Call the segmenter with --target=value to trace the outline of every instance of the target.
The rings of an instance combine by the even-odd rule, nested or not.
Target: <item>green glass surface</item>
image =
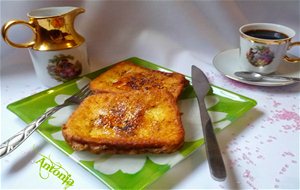
[[[112,189],[143,189],[161,176],[181,161],[191,154],[204,143],[204,139],[200,138],[192,141],[186,141],[183,146],[178,152],[171,155],[163,155],[159,156],[159,161],[157,161],[157,155],[144,155],[136,157],[135,156],[123,155],[117,159],[120,164],[120,169],[114,168],[116,172],[106,171],[99,169],[111,160],[116,158],[110,155],[99,155],[99,159],[90,153],[84,153],[85,157],[80,158],[76,157],[77,153],[72,150],[64,140],[54,138],[53,134],[61,132],[61,126],[53,126],[46,121],[39,127],[38,132],[52,144],[62,151],[68,156],[72,155],[71,158]],[[71,95],[79,90],[76,82],[81,79],[76,79],[49,89],[15,102],[8,105],[8,109],[14,113],[25,122],[29,123],[44,113],[48,109],[58,105],[54,99],[60,95]],[[256,105],[256,101],[249,98],[212,85],[211,90],[208,95],[218,99],[218,103],[207,109],[212,112],[220,112],[225,113],[223,118],[215,123],[227,121],[226,127],[239,118],[249,110]],[[144,67],[156,70],[171,72],[173,71],[139,58],[135,57],[127,59],[127,60]],[[192,85],[188,85],[180,96],[180,100],[191,99],[196,99]],[[141,167],[132,172],[128,173],[122,166],[135,159],[141,163]],[[109,67],[102,69],[86,75],[84,77],[92,79],[108,69]],[[215,128],[216,133],[222,130],[218,128]],[[190,81],[190,77],[185,77]],[[198,130],[202,130],[200,125]],[[106,167],[112,167],[108,165]]]

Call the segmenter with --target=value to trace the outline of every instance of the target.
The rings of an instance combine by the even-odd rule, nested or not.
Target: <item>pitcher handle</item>
[[[12,47],[21,48],[25,48],[32,47],[35,43],[35,39],[36,33],[35,29],[31,23],[25,21],[19,20],[14,20],[6,22],[2,28],[2,36],[6,43],[12,46]],[[10,40],[8,37],[7,33],[10,27],[18,24],[22,24],[27,26],[33,31],[34,35],[34,39],[31,41],[30,41],[23,43],[16,43]]]
[[[300,58],[298,57],[290,57],[286,55],[285,55],[283,59],[288,62],[294,63],[299,62],[300,62]],[[288,50],[292,48],[294,46],[300,46],[300,42],[294,42],[290,44],[288,48]]]

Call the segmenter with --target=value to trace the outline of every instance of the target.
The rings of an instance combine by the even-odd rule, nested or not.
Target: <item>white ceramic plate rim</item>
[[[241,71],[243,71],[239,58],[239,49],[237,48],[235,49],[231,49],[223,51],[216,55],[213,60],[213,63],[216,69],[221,73],[227,77],[231,79],[242,83],[259,86],[283,86],[293,84],[296,82],[292,81],[247,81],[240,78],[234,75],[234,72]],[[300,64],[298,63],[289,63],[283,62],[282,65],[285,65],[279,68],[278,73],[284,76],[290,76],[299,77],[300,75]],[[293,69],[291,68],[291,73],[289,73],[280,71],[281,68],[289,68],[287,67],[297,67],[297,69]]]

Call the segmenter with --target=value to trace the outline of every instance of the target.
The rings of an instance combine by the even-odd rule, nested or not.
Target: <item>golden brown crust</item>
[[[150,90],[136,90],[120,93],[100,93],[87,97],[72,114],[67,122],[63,127],[62,132],[67,142],[71,145],[74,150],[88,150],[94,153],[124,153],[128,154],[151,153],[170,153],[179,149],[182,145],[184,141],[184,131],[175,98],[167,91],[163,90],[152,89]]]
[[[92,91],[97,92],[123,92],[133,90],[142,90],[159,89],[163,89],[168,91],[177,99],[183,89],[188,83],[183,74],[175,73],[169,73],[153,70],[139,66],[128,61],[124,61],[119,63],[115,65],[107,71],[100,75],[90,83],[90,87]]]

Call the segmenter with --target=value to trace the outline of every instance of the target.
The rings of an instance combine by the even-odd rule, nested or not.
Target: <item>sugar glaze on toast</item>
[[[164,89],[168,91],[177,99],[185,86],[189,83],[185,78],[184,75],[174,72],[171,73],[163,72],[142,67],[128,61],[124,61],[119,63],[118,63],[108,70],[100,75],[98,77],[91,81],[90,86],[91,90],[95,92],[123,92],[133,90],[143,90],[160,89]]]
[[[134,154],[147,153],[170,153],[179,149],[182,145],[184,141],[184,131],[181,120],[179,110],[176,103],[176,100],[171,93],[165,90],[150,89],[148,90],[133,90],[119,93],[109,92],[92,95],[86,98],[72,114],[66,124],[64,124],[62,131],[67,142],[71,145],[74,150],[87,150],[96,153],[109,153],[113,154],[118,153]]]

